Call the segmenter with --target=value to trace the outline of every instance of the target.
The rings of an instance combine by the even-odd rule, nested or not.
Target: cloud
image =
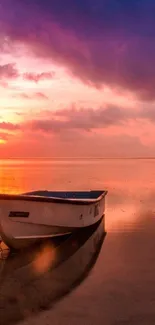
[[[117,107],[110,106],[106,108],[92,109],[93,108],[84,109],[78,109],[74,108],[70,109],[65,109],[53,112],[49,111],[45,112],[44,118],[40,119],[34,119],[25,124],[32,130],[36,130],[45,132],[50,133],[64,132],[66,130],[82,130],[88,132],[95,129],[103,129],[113,125],[119,125],[124,123],[131,117],[129,111],[121,109]]]
[[[0,65],[0,79],[13,79],[18,77],[19,75],[19,73],[17,69],[16,70],[16,66],[15,63],[7,63],[9,64]],[[5,87],[7,87],[7,83],[4,81],[2,81],[1,85]]]
[[[23,74],[23,78],[26,80],[32,81],[36,83],[38,83],[40,81],[45,80],[49,80],[54,78],[55,74],[54,72],[43,72],[39,74],[33,73],[25,73]]]
[[[47,141],[53,141],[49,138],[57,139],[63,143],[69,143],[71,140],[80,143],[85,139],[84,145],[86,145],[86,139],[89,138],[89,143],[92,141],[95,153],[95,140],[96,142],[96,147],[98,147],[99,135],[103,138],[103,134],[108,140],[104,146],[107,152],[110,150],[106,147],[110,142],[110,136],[113,140],[113,144],[116,143],[116,149],[113,145],[113,152],[117,151],[121,153],[121,148],[119,148],[119,142],[125,153],[125,145],[128,145],[128,139],[132,146],[136,147],[136,143],[140,150],[140,143],[143,143],[141,152],[149,152],[151,146],[154,145],[154,132],[155,114],[152,117],[153,111],[149,116],[144,107],[136,111],[128,108],[120,108],[116,106],[108,105],[110,106],[101,107],[96,109],[92,108],[77,108],[74,106],[54,111],[41,110],[38,114],[31,112],[31,120],[30,115],[25,112],[19,113],[23,121],[16,123],[0,122],[0,130],[5,130],[13,133],[17,137],[21,135],[28,136],[33,139],[34,138],[43,137],[44,139],[44,144]],[[114,139],[116,136],[118,140],[118,148],[117,145],[117,141]],[[131,132],[134,136],[130,136]],[[148,150],[145,149],[147,145]],[[135,150],[132,148],[131,152]],[[119,135],[121,140],[118,139]],[[41,141],[41,138],[40,139],[36,141]],[[133,145],[135,140],[135,146]]]
[[[40,92],[36,92],[34,95],[35,97],[39,99],[39,98],[42,99],[48,99],[48,98],[44,93]]]
[[[25,99],[31,99],[31,96],[25,93],[21,93],[19,94],[14,94],[11,96],[15,97],[19,97]]]
[[[3,129],[1,130],[14,131],[20,129],[20,125],[18,124],[14,124],[10,122],[0,122],[0,130]]]
[[[75,107],[70,108],[66,109],[62,109],[58,111],[42,111],[39,113],[38,118],[33,119],[31,116],[31,120],[24,121],[18,124],[14,124],[9,122],[0,122],[0,129],[13,131],[18,129],[22,130],[33,131],[41,131],[45,133],[63,133],[70,130],[89,132],[96,129],[104,129],[110,126],[117,125],[123,125],[132,117],[130,112],[127,110],[112,106],[107,106],[109,107],[95,109],[91,108],[85,109],[81,108],[79,109]],[[21,115],[22,113],[18,113]]]
[[[139,128],[141,123],[147,121],[155,123],[155,113],[152,104],[152,108],[142,107],[138,110],[134,110],[133,108],[120,108],[116,106],[110,105],[109,105],[95,109],[93,108],[78,108],[74,106],[71,107],[53,111],[51,110],[42,110],[36,115],[32,115],[30,120],[26,112],[16,113],[21,116],[25,116],[22,123],[16,124],[5,122],[0,122],[0,129],[9,130],[18,130],[30,132],[36,131],[37,132],[41,132],[45,134],[58,134],[62,135],[67,138],[66,132],[71,133],[71,132],[76,134],[77,132],[83,134],[83,132],[87,133],[94,132],[107,130],[111,127],[116,130],[120,130],[119,133],[121,133],[128,128],[129,130],[129,125],[133,129],[133,122],[135,127]],[[42,93],[35,93],[36,98],[42,97]],[[22,94],[24,98],[28,98],[26,94]],[[43,97],[44,100],[44,94]]]
[[[155,26],[154,13],[155,5],[153,0],[145,0],[119,1],[115,0],[105,1],[97,0],[95,3],[91,0],[74,0],[76,1],[67,0],[65,3],[61,0],[54,1],[44,0],[43,2],[35,0],[28,1],[10,0],[3,0],[1,6],[0,20],[1,36],[4,40],[15,41],[24,43],[32,50],[35,55],[54,61],[68,68],[72,74],[78,77],[86,83],[99,87],[105,84],[111,87],[124,88],[133,92],[144,100],[151,100],[155,98],[155,41],[154,43]],[[33,81],[38,83],[38,78],[33,74],[26,77]]]
[[[48,98],[44,93],[40,92],[36,92],[30,95],[26,93],[13,94],[12,96],[15,97],[23,98],[24,99],[29,99],[27,100],[32,99],[38,99],[45,100],[43,99],[47,100]]]
[[[141,143],[140,139],[136,137],[132,136],[128,136],[123,133],[118,136],[113,134],[110,136],[103,133],[101,134],[91,133],[91,137],[89,133],[83,133],[75,132],[71,130],[67,131],[62,134],[44,133],[40,133],[36,131],[29,132],[25,130],[21,135],[21,137],[12,137],[1,151],[1,155],[8,157],[8,152],[10,156],[17,157],[59,157],[92,157],[113,157],[150,156],[155,154],[154,145],[151,149]],[[68,139],[66,139],[66,135],[69,131]]]
[[[30,119],[28,121],[29,115],[25,114],[23,117],[23,122],[16,123],[0,122],[0,130],[13,135],[12,137],[8,139],[11,144],[7,146],[3,153],[9,151],[10,154],[17,155],[23,154],[28,156],[39,155],[47,156],[51,155],[60,156],[69,156],[71,152],[73,156],[118,156],[151,156],[154,152],[154,139],[151,145],[146,144],[143,140],[143,132],[146,132],[147,128],[141,131],[142,121],[146,122],[146,118],[143,114],[144,110],[135,111],[121,108],[109,105],[105,107],[96,109],[90,108],[84,109],[75,107],[62,109],[58,111],[41,111],[36,118],[36,112],[33,116],[33,111]],[[137,133],[133,131],[133,136],[131,136],[133,120]],[[137,122],[135,121],[135,117],[137,117]]]
[[[155,109],[154,105],[146,105],[148,106],[144,107],[140,113],[140,117],[143,119],[146,119],[153,123],[155,122]]]
[[[4,81],[0,81],[0,86],[3,88],[8,88],[9,87],[8,82]]]
[[[2,132],[0,132],[0,140],[7,141],[9,138],[9,134]]]

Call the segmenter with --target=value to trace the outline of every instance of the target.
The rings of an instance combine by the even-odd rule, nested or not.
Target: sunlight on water
[[[43,246],[39,253],[36,255],[32,264],[33,272],[34,270],[35,274],[41,274],[47,272],[48,270],[52,265],[52,264],[56,257],[56,251],[51,245],[47,245],[47,244]]]
[[[0,241],[0,260],[7,259],[10,253],[10,250],[8,246],[2,241],[1,243]]]

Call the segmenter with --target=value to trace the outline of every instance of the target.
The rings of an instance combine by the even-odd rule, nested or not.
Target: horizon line
[[[89,156],[85,157],[81,156],[74,157],[76,156],[63,156],[45,157],[40,156],[36,157],[1,157],[0,160],[29,160],[42,159],[44,160],[49,159],[49,160],[56,159],[98,159],[113,160],[122,159],[126,160],[135,159],[155,159],[155,156],[142,156],[122,157],[124,156],[116,157],[99,157]]]

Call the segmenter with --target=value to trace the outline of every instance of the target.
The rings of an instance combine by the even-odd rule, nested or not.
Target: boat
[[[19,194],[0,194],[0,235],[3,241],[12,249],[21,249],[34,243],[39,240],[56,236],[62,236],[71,233],[79,228],[87,227],[94,224],[99,221],[104,214],[105,208],[105,197],[108,192],[103,190],[67,192],[63,191],[40,191],[42,190]]]
[[[74,290],[85,281],[92,271],[97,261],[106,237],[104,230],[103,218],[98,223],[90,227],[81,229],[65,238],[65,240],[60,239],[60,243],[53,244],[54,239],[49,239],[40,245],[36,245],[28,248],[23,252],[12,253],[7,259],[0,261],[0,318],[3,325],[10,325],[16,322],[28,321],[30,317],[39,315],[42,311],[51,309],[55,304]]]

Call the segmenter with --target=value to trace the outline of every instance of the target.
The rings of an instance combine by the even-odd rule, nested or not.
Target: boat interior
[[[58,191],[46,191],[38,190],[40,191],[35,191],[31,192],[23,193],[23,195],[27,195],[49,197],[59,198],[66,199],[64,198],[71,199],[96,199],[98,198],[105,193],[107,192],[105,191],[98,190],[94,191]]]

